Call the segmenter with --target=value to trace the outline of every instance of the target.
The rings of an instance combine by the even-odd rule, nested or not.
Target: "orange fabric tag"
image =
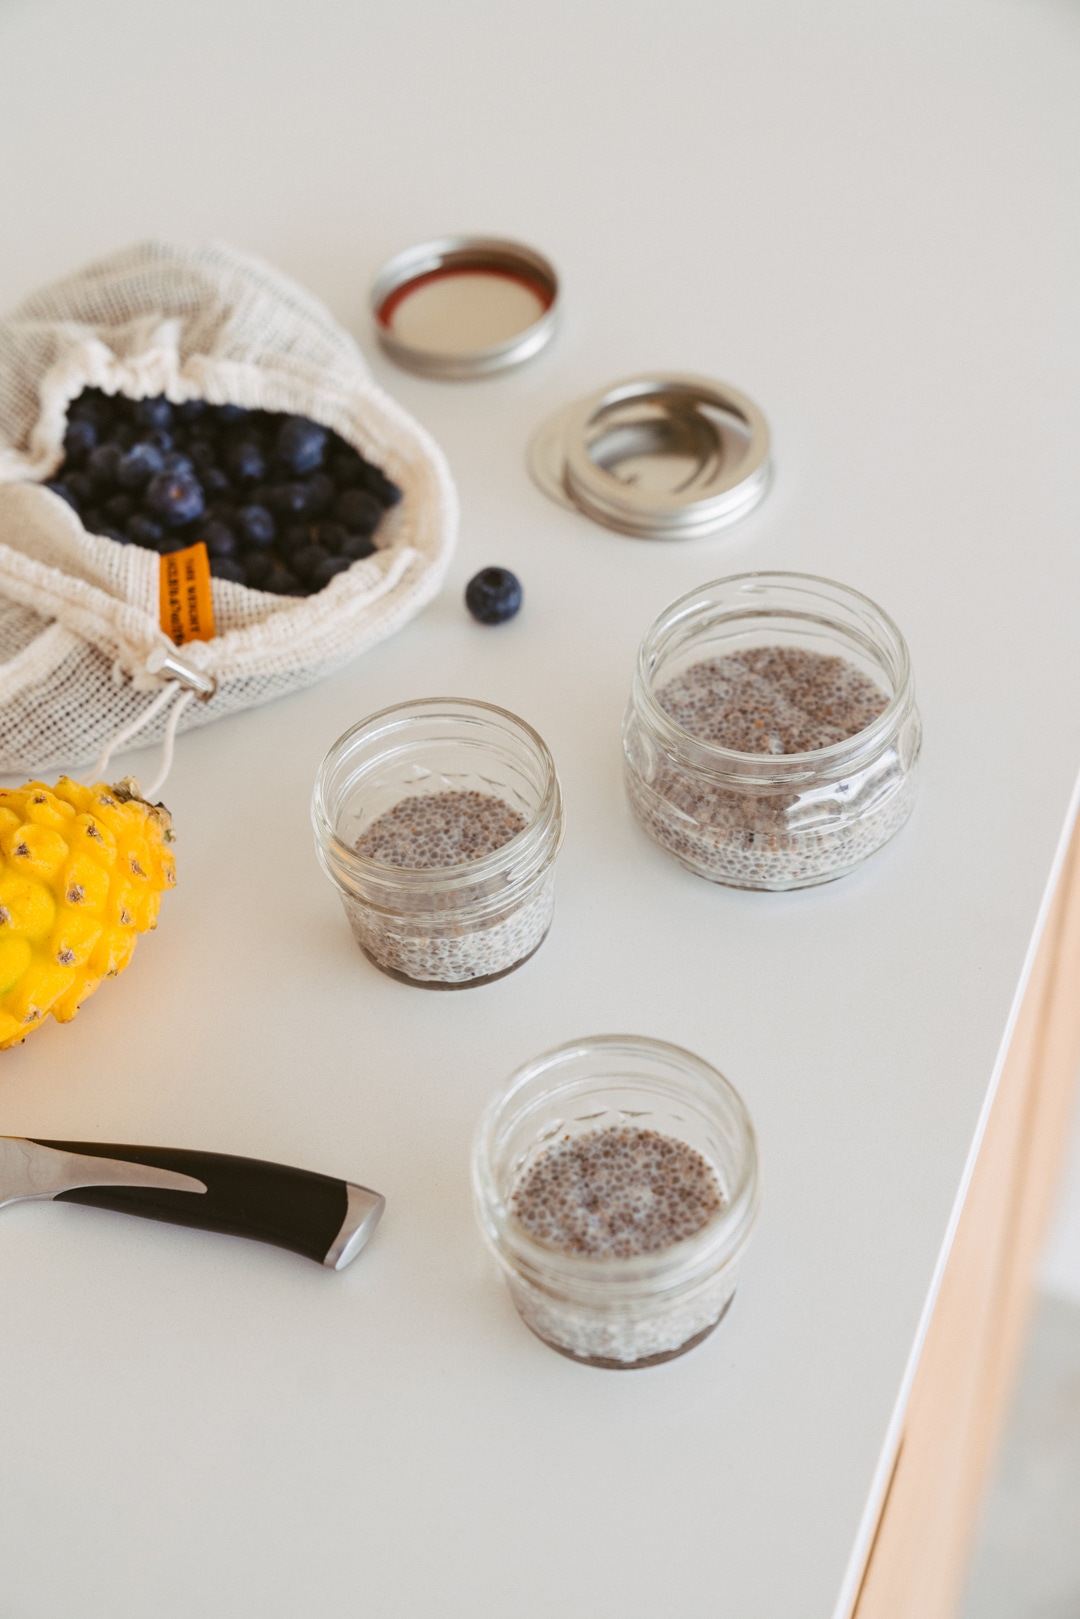
[[[215,633],[209,560],[205,544],[200,542],[183,550],[160,556],[159,610],[161,627],[178,646],[193,640],[211,640]]]

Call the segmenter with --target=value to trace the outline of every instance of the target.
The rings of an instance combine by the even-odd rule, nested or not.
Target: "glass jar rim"
[[[495,873],[529,847],[539,832],[555,822],[557,840],[561,842],[561,791],[553,758],[541,735],[521,717],[497,705],[477,699],[452,697],[432,697],[409,700],[388,706],[369,715],[342,733],[327,751],[317,773],[312,796],[311,812],[316,834],[338,862],[377,885],[386,882],[425,889],[451,889],[466,883],[475,883]],[[392,865],[366,856],[339,836],[327,803],[328,780],[345,749],[364,732],[386,721],[436,717],[443,711],[449,719],[462,708],[480,718],[490,715],[510,724],[530,746],[544,770],[544,790],[534,815],[521,830],[488,854],[457,864],[427,868]]]
[[[756,570],[727,576],[699,585],[669,603],[650,625],[640,645],[635,668],[635,689],[655,729],[677,746],[692,753],[697,766],[725,778],[752,779],[766,786],[772,782],[787,784],[801,776],[845,773],[859,762],[876,754],[893,736],[915,702],[910,655],[902,632],[888,613],[864,593],[827,577],[786,570]],[[815,750],[782,754],[746,753],[699,737],[678,723],[659,703],[652,685],[650,663],[660,637],[683,621],[692,622],[692,608],[719,587],[744,586],[752,583],[765,587],[823,587],[862,611],[882,633],[896,659],[894,689],[884,709],[870,724],[851,736]],[[788,609],[784,615],[799,620],[829,622],[818,615]],[[726,615],[734,620],[741,616],[737,609]]]
[[[611,1034],[582,1037],[551,1048],[518,1068],[488,1102],[477,1127],[472,1154],[474,1188],[481,1231],[500,1262],[526,1274],[533,1283],[584,1298],[598,1285],[614,1301],[639,1296],[644,1289],[655,1295],[692,1289],[737,1258],[751,1235],[761,1207],[761,1174],[756,1135],[748,1110],[737,1090],[718,1070],[684,1047],[642,1035]],[[719,1212],[691,1236],[648,1253],[624,1258],[606,1258],[570,1253],[535,1241],[514,1217],[495,1179],[493,1156],[496,1128],[506,1108],[534,1077],[577,1052],[628,1050],[689,1066],[714,1089],[731,1110],[737,1122],[743,1153],[742,1174]]]

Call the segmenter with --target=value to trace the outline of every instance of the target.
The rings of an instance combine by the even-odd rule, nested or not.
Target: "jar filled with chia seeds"
[[[889,840],[906,822],[914,802],[921,733],[908,650],[899,629],[882,609],[858,592],[826,579],[786,572],[759,572],[728,577],[703,586],[670,604],[653,624],[641,645],[623,730],[625,777],[631,808],[644,830],[688,869],[715,882],[751,889],[782,890],[812,886],[846,874]]]
[[[629,1369],[655,1365],[684,1353],[709,1335],[726,1312],[735,1293],[740,1261],[758,1213],[760,1190],[755,1135],[744,1105],[732,1086],[703,1060],[678,1047],[635,1036],[600,1036],[576,1041],[541,1056],[518,1071],[489,1105],[480,1123],[473,1154],[473,1192],[481,1232],[498,1261],[521,1318],[539,1338],[566,1356],[600,1368]]]
[[[563,834],[562,799],[554,763],[541,737],[521,719],[493,705],[462,699],[426,699],[398,705],[370,716],[341,737],[328,752],[316,780],[312,808],[318,858],[340,894],[357,943],[377,968],[403,981],[433,988],[457,988],[489,982],[520,966],[542,943],[552,919],[555,860]]]

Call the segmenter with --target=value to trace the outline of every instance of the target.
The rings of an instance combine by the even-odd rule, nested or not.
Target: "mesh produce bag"
[[[192,249],[148,242],[96,263],[33,296],[0,323],[0,772],[30,774],[88,764],[110,744],[171,740],[175,732],[306,686],[392,633],[438,593],[457,532],[457,501],[445,460],[432,439],[375,385],[354,341],[313,297],[273,270],[218,243]],[[88,387],[136,399],[164,395],[176,405],[192,399],[305,416],[335,431],[402,489],[404,498],[379,524],[377,550],[307,598],[277,596],[215,577],[211,582],[215,636],[175,647],[160,626],[158,554],[86,532],[73,508],[41,484],[61,465],[68,404]],[[191,682],[172,678],[166,655],[175,655],[214,695],[192,701]]]

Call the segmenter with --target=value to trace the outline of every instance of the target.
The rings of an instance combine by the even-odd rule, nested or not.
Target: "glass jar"
[[[785,890],[815,885],[846,874],[888,841],[906,822],[914,802],[921,733],[908,650],[899,629],[881,609],[861,593],[826,579],[786,572],[757,572],[728,577],[700,587],[667,606],[646,634],[639,653],[623,730],[625,777],[631,808],[645,832],[690,870],[714,882],[750,889]],[[774,647],[792,648],[842,659],[878,686],[887,700],[881,712],[855,734],[810,752],[743,753],[700,738],[672,719],[657,695],[696,664],[727,655]]]
[[[555,860],[563,834],[561,790],[551,755],[536,731],[511,713],[482,702],[450,698],[412,701],[375,713],[344,734],[328,752],[315,782],[312,811],[318,857],[340,894],[357,943],[375,965],[398,980],[433,988],[457,988],[490,982],[525,962],[543,942],[552,919]],[[526,821],[524,827],[492,851],[454,865],[429,867],[386,864],[358,851],[357,843],[368,828],[402,801],[446,793],[475,793],[501,800]]]
[[[666,1361],[692,1348],[714,1329],[732,1302],[742,1254],[757,1216],[760,1196],[756,1142],[750,1119],[738,1094],[714,1068],[682,1048],[635,1036],[599,1036],[576,1041],[541,1056],[518,1071],[487,1108],[480,1124],[473,1152],[473,1185],[477,1217],[485,1240],[499,1263],[520,1316],[536,1335],[559,1352],[590,1365],[616,1369],[640,1368]],[[538,1242],[513,1211],[513,1195],[544,1150],[590,1132],[629,1125],[683,1142],[704,1158],[719,1180],[720,1207],[699,1230],[686,1238],[630,1257],[600,1258]]]

